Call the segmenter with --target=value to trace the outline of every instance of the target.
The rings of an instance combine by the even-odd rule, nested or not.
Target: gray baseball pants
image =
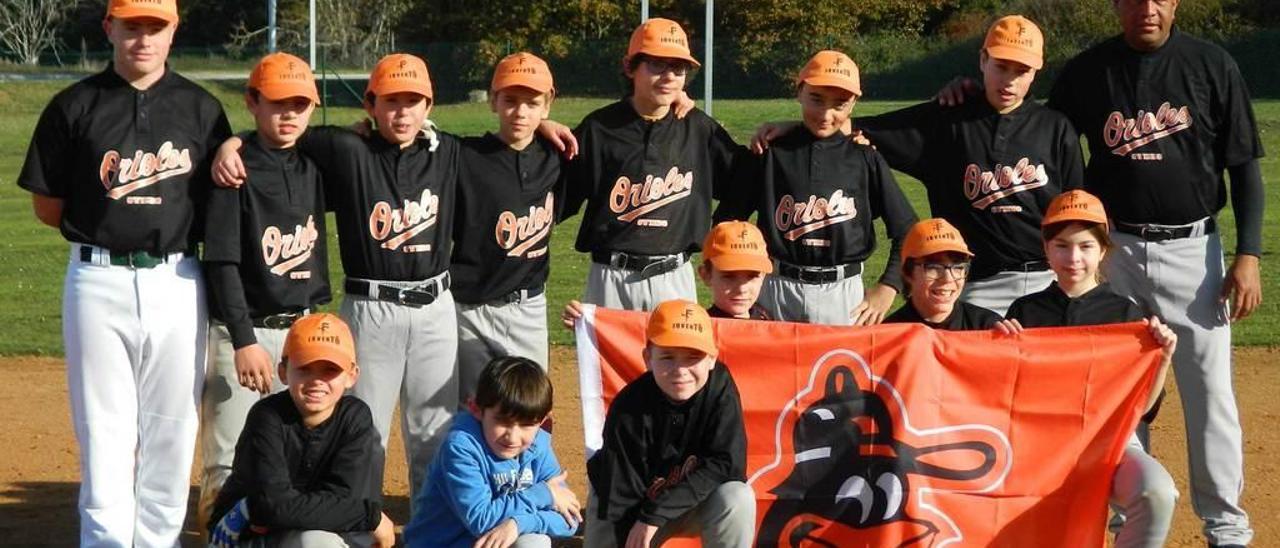
[[[1168,323],[1178,336],[1173,368],[1183,406],[1187,438],[1192,508],[1203,521],[1203,531],[1210,544],[1248,544],[1253,535],[1246,513],[1238,503],[1244,486],[1243,469],[1242,434],[1232,385],[1231,334],[1226,306],[1218,300],[1225,274],[1220,236],[1216,233],[1151,243],[1131,234],[1113,231],[1111,237],[1116,245],[1104,264],[1105,274],[1117,292],[1131,296]]]
[[[464,403],[474,395],[480,373],[492,359],[505,356],[517,356],[530,359],[537,363],[546,371],[549,361],[548,330],[546,312],[546,295],[545,293],[510,303],[496,302],[481,304],[469,304],[457,303],[459,387],[459,402]]]
[[[391,417],[399,400],[401,412],[401,425],[410,477],[411,500],[422,485],[429,465],[449,429],[453,415],[458,406],[457,344],[458,334],[455,306],[451,292],[445,291],[430,305],[416,307],[347,294],[341,306],[341,315],[349,325],[355,338],[357,358],[361,373],[352,393],[369,405],[384,451],[389,440]],[[406,288],[418,286],[423,282],[376,282]]]
[[[1003,271],[980,280],[967,281],[962,292],[961,300],[993,311],[1004,316],[1012,302],[1020,297],[1043,290],[1055,280],[1055,273],[1051,270],[1030,272],[1012,271]]]
[[[707,499],[675,520],[659,527],[651,545],[657,547],[672,537],[698,535],[705,548],[745,548],[753,546],[756,522],[756,501],[754,491],[745,482],[731,481],[720,485]],[[617,544],[612,523],[597,518],[598,501],[592,491],[588,500],[588,506],[584,514],[585,524],[583,547],[588,548],[617,548]]]
[[[775,320],[782,321],[845,326],[852,325],[852,312],[864,299],[864,289],[861,275],[851,277],[828,283],[807,283],[775,275],[768,275],[765,280],[757,301]]]
[[[681,299],[697,302],[697,296],[692,267],[689,261],[685,261],[682,265],[675,269],[664,273],[643,277],[639,272],[592,262],[589,269],[583,302],[608,308],[628,310],[650,311],[666,300]]]

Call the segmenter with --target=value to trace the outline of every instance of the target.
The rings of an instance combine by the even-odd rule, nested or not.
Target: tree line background
[[[1120,32],[1109,0],[723,0],[715,4],[715,92],[718,97],[772,98],[790,95],[794,74],[812,52],[830,47],[850,53],[862,70],[867,98],[927,97],[953,75],[977,73],[977,53],[985,28],[998,16],[1019,12],[1037,22],[1046,33],[1047,74],[1036,80],[1042,94],[1063,61],[1094,42]],[[461,99],[469,89],[485,89],[492,65],[507,53],[529,49],[550,61],[562,95],[613,95],[623,92],[620,63],[629,34],[639,20],[640,1],[578,0],[317,0],[318,30],[325,68],[366,69],[388,51],[409,51],[425,56],[443,100]],[[11,63],[82,66],[108,58],[110,48],[100,28],[106,0],[0,0],[0,36]],[[1179,28],[1223,45],[1237,58],[1256,96],[1280,97],[1280,72],[1272,59],[1280,47],[1280,3],[1275,0],[1182,0],[1177,17]],[[266,0],[179,0],[183,22],[175,44],[176,55],[207,56],[210,66],[238,61],[242,70],[266,50]],[[307,49],[307,0],[278,0],[278,47],[305,56]],[[649,14],[679,20],[689,32],[696,57],[703,58],[704,1],[651,0]],[[49,44],[34,56],[9,43],[8,36],[29,37],[38,22],[48,27]],[[15,8],[40,11],[26,27],[13,25]],[[700,75],[689,86],[693,95],[701,94]]]

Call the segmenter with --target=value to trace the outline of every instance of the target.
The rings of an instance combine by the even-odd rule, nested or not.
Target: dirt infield
[[[11,546],[68,546],[76,544],[76,503],[79,475],[75,443],[69,422],[65,380],[61,361],[41,358],[8,358],[0,361],[0,410],[5,418],[0,433],[0,544]],[[1236,351],[1236,386],[1245,432],[1245,456],[1248,482],[1244,502],[1257,533],[1254,546],[1280,546],[1280,526],[1273,518],[1280,514],[1280,429],[1275,426],[1280,417],[1280,348],[1249,348]],[[553,376],[556,392],[554,431],[557,453],[573,479],[572,486],[582,496],[585,492],[580,405],[572,350],[558,346],[553,352]],[[1205,546],[1186,494],[1187,490],[1185,447],[1178,397],[1170,397],[1153,429],[1156,456],[1168,467],[1184,497],[1180,499],[1169,546]],[[394,436],[384,489],[392,518],[402,524],[408,513],[406,472],[399,436]],[[199,545],[194,531],[184,539],[189,546]]]

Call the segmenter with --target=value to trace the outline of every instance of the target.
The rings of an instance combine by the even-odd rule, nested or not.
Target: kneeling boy
[[[520,548],[551,547],[550,536],[571,537],[581,521],[579,501],[565,483],[565,476],[551,448],[551,436],[540,427],[552,409],[553,394],[551,381],[536,362],[524,357],[501,357],[491,360],[480,373],[473,401],[468,402],[469,413],[459,414],[432,464],[425,483],[417,492],[414,517],[405,530],[405,543],[412,547],[514,546]]]
[[[367,404],[343,394],[355,384],[359,375],[352,334],[344,321],[331,314],[314,314],[296,321],[285,338],[279,372],[288,389],[259,400],[250,411],[236,449],[231,473],[214,504],[210,542],[213,546],[394,546],[394,525],[381,508],[382,465],[379,439]]]
[[[717,352],[710,316],[695,302],[676,300],[663,302],[650,314],[644,358],[649,371],[623,388],[611,405],[603,430],[603,446],[588,462],[588,473],[593,495],[588,511],[585,543],[587,547],[654,546],[677,534],[698,533],[706,547],[744,547],[752,545],[755,522],[755,496],[744,482],[746,443],[739,392],[727,369],[716,361]]]

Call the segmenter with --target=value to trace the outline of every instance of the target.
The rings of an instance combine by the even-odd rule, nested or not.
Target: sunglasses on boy
[[[661,75],[669,71],[674,75],[678,77],[687,75],[691,68],[690,64],[681,60],[646,57],[644,63],[650,73]]]

